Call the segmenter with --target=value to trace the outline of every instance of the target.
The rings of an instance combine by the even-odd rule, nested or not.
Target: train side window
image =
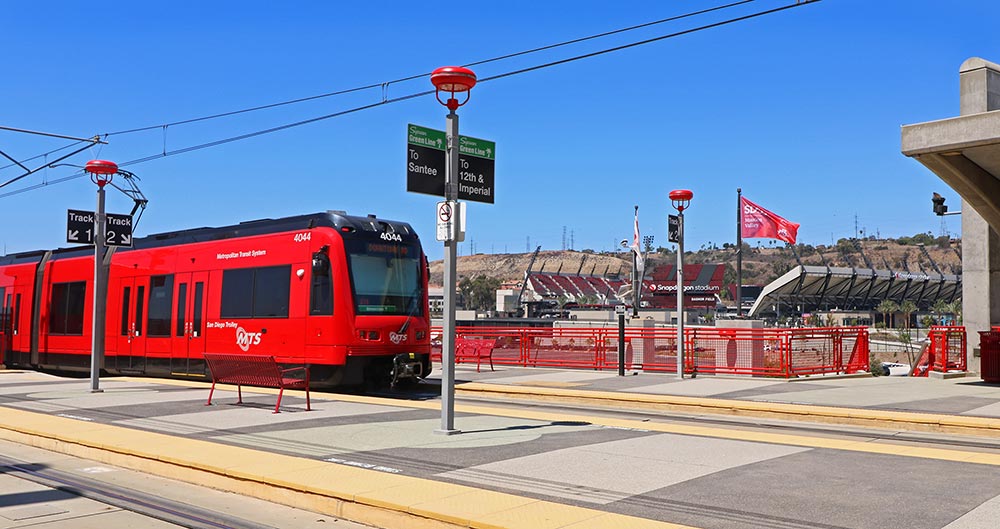
[[[82,335],[86,288],[86,281],[66,283],[56,283],[52,285],[52,292],[49,315],[49,334]]]
[[[254,276],[254,269],[250,268],[226,270],[223,273],[222,296],[221,302],[220,313],[221,318],[247,318],[252,317]]]
[[[224,318],[287,318],[289,311],[290,283],[291,279],[291,264],[280,266],[226,270],[223,274],[222,294],[220,316]]]
[[[175,335],[179,337],[184,336],[184,330],[186,322],[185,317],[187,283],[181,283],[178,287],[178,302],[176,314],[176,328]]]
[[[170,337],[170,329],[173,287],[173,275],[151,276],[150,280],[147,325],[147,336]]]
[[[121,326],[120,330],[122,336],[128,336],[128,323],[130,304],[131,287],[123,287],[123,291],[121,315]]]
[[[136,305],[134,322],[135,328],[135,336],[141,336],[143,332],[143,318],[145,294],[145,286],[140,284],[137,288]]]
[[[203,294],[204,282],[196,282],[193,301],[193,317],[192,326],[193,336],[196,337],[201,336],[202,332],[202,312]]]
[[[21,293],[16,294],[14,310],[14,318],[12,326],[13,334],[17,334],[19,330],[19,323],[21,308]]]
[[[324,246],[321,250],[313,255],[312,264],[312,273],[310,299],[310,315],[333,315],[333,300],[332,273],[329,259],[325,251],[328,247]]]
[[[254,290],[253,313],[254,317],[273,317],[288,318],[289,307],[291,272],[291,265],[271,267],[258,268],[255,275]]]
[[[0,334],[7,332],[10,322],[8,318],[11,304],[11,295],[6,295],[6,302],[3,304],[5,288],[0,287]]]

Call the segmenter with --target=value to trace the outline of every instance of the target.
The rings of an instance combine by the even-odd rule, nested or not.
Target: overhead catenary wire
[[[486,77],[478,81],[482,83],[540,70],[660,41],[756,18],[819,2],[822,0],[796,0],[794,3],[692,28],[610,48]],[[433,89],[394,98],[384,98],[380,101],[308,119],[259,130],[222,139],[155,154],[118,164],[121,167],[134,165],[165,157],[191,152],[251,138],[354,113],[435,93]],[[81,177],[85,174],[81,172],[61,178],[0,194],[0,199],[43,187],[76,179]],[[146,130],[170,126],[162,124],[141,129],[134,129],[131,131]],[[370,87],[380,87],[382,83]]]
[[[128,134],[170,127],[226,117],[342,95],[378,88],[383,89],[383,99],[387,99],[384,95],[390,85],[430,76],[430,71],[388,81],[350,88],[273,103],[172,122],[140,127],[102,134],[105,138],[111,136]],[[758,0],[740,0],[735,2],[673,16],[657,20],[574,39],[482,60],[462,65],[466,67],[477,66],[588,41],[696,16],[739,6],[757,1]]]

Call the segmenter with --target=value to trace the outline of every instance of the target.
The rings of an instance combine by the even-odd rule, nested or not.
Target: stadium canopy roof
[[[751,308],[749,316],[754,317],[770,311],[776,306],[795,312],[810,312],[834,309],[845,310],[873,311],[884,299],[901,303],[908,300],[913,302],[919,310],[929,310],[939,299],[949,303],[961,299],[961,275],[943,274],[935,272],[918,272],[879,270],[864,268],[851,268],[799,265],[765,287]]]

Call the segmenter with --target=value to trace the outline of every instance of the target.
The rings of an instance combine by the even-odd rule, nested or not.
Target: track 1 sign
[[[407,165],[407,191],[440,196],[444,196],[447,139],[445,132],[416,125],[408,124]],[[459,169],[456,181],[458,188],[458,199],[489,203],[494,203],[494,176],[496,147],[495,142],[459,135]]]
[[[94,244],[94,212],[70,209],[67,214],[67,235],[66,242],[81,244]],[[132,247],[132,223],[133,219],[131,215],[126,215],[107,213],[105,221],[105,242],[106,246]]]

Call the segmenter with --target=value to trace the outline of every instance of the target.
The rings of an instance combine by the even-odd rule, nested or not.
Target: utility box
[[[991,383],[1000,383],[1000,331],[980,331],[980,370],[982,379],[986,382]]]

